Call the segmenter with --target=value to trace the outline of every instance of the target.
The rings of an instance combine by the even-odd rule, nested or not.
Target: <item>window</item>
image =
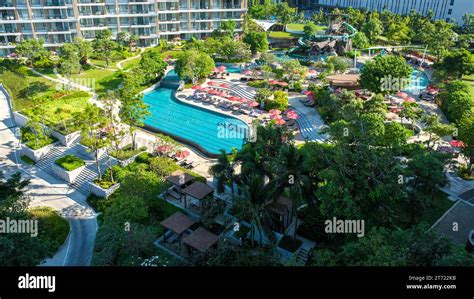
[[[448,11],[448,15],[451,15],[452,13],[452,9],[449,9]]]
[[[453,7],[455,0],[451,0],[450,3],[451,7],[452,5]]]

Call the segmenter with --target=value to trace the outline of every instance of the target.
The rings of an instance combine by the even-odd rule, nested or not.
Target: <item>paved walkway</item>
[[[5,158],[0,161],[0,169],[7,177],[16,172],[20,171],[23,177],[31,180],[31,184],[27,188],[27,194],[31,199],[30,207],[41,206],[48,206],[59,212],[61,216],[67,219],[70,224],[70,233],[65,243],[61,248],[52,258],[45,261],[44,265],[55,266],[86,266],[90,264],[97,228],[97,224],[93,210],[87,205],[85,196],[81,193],[70,187],[62,181],[52,176],[45,172],[38,170],[34,167],[19,163],[21,152],[18,148],[19,141],[14,133],[15,125],[11,116],[8,102],[4,93],[0,91],[0,157]]]

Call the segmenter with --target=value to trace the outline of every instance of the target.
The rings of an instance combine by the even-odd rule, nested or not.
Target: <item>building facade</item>
[[[237,31],[240,27],[243,15],[247,10],[247,0],[0,0],[0,54],[4,55],[12,51],[16,43],[24,39],[41,38],[45,39],[45,46],[55,48],[66,42],[70,42],[76,37],[87,39],[94,39],[97,32],[106,29],[111,30],[114,36],[119,32],[126,31],[139,36],[138,46],[150,46],[158,44],[159,39],[166,39],[170,40],[177,37],[188,39],[193,36],[199,38],[209,35],[213,30],[219,28],[222,21],[233,20],[237,22]]]
[[[386,9],[395,13],[404,15],[409,14],[412,9],[426,15],[431,9],[434,14],[433,18],[451,21],[459,24],[463,24],[463,15],[467,13],[474,13],[474,0],[295,0],[299,7],[303,9],[311,9],[313,10],[339,8],[346,8],[350,7],[359,9],[366,8],[370,10],[375,10],[380,12],[385,9]]]

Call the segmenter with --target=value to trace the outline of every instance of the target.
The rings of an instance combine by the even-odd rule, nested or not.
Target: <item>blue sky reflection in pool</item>
[[[247,125],[242,121],[238,119],[205,109],[184,103],[176,99],[174,95],[175,90],[166,88],[159,88],[144,95],[144,102],[148,104],[151,115],[147,117],[144,124],[159,129],[163,131],[186,139],[199,145],[211,154],[218,154],[221,148],[230,153],[233,147],[240,149],[244,143],[244,139],[249,129]]]

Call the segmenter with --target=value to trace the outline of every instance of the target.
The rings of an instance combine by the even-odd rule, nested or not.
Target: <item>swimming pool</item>
[[[411,74],[410,85],[406,89],[402,90],[406,92],[411,92],[415,93],[424,90],[429,86],[430,82],[425,72],[414,69]]]
[[[225,64],[226,68],[226,72],[231,73],[241,73],[242,69],[242,68],[236,66],[226,65]],[[218,67],[222,65],[223,64],[216,64],[216,67]]]
[[[180,138],[198,148],[204,149],[203,153],[215,155],[218,154],[220,149],[224,149],[227,152],[231,152],[232,148],[240,149],[243,145],[249,129],[247,125],[239,119],[181,102],[174,96],[175,90],[173,89],[160,87],[144,95],[144,102],[149,105],[149,110],[151,115],[146,118],[144,122],[145,126],[151,129],[155,128],[163,132]]]

